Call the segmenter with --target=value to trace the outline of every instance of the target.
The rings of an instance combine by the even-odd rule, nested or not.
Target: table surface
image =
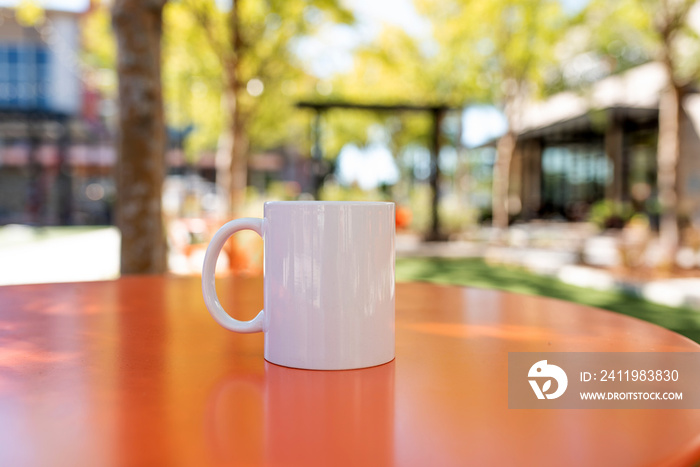
[[[617,314],[557,300],[485,290],[422,284],[396,284],[396,359],[388,364],[364,370],[326,372],[286,369],[263,361],[263,334],[239,335],[219,328],[204,308],[198,279],[141,276],[106,282],[0,287],[0,466],[160,465],[417,465],[527,465],[608,466],[686,465],[700,458],[700,410],[509,410],[507,406],[507,353],[514,351],[700,351],[700,347],[684,337],[651,324]],[[217,284],[221,302],[240,319],[251,319],[263,305],[262,279],[224,279]]]

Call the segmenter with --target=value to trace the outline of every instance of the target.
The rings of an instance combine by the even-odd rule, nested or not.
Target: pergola
[[[322,156],[320,141],[321,128],[320,121],[321,114],[326,111],[334,109],[361,110],[373,112],[429,112],[432,116],[432,134],[430,152],[431,159],[429,180],[431,191],[431,227],[424,240],[435,241],[446,240],[441,232],[438,206],[440,197],[439,188],[441,175],[438,160],[441,145],[440,136],[440,125],[447,111],[456,109],[444,104],[437,105],[388,104],[366,104],[338,101],[315,102],[309,101],[301,101],[296,104],[298,108],[312,109],[315,113],[314,124],[314,146],[312,152],[312,159],[320,163]],[[315,186],[316,192],[322,183],[323,174],[316,173]]]

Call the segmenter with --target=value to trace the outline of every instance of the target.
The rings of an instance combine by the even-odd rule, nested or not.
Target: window
[[[555,146],[545,148],[542,157],[542,192],[544,211],[551,213],[555,212],[566,213],[573,208],[588,205],[605,197],[605,189],[612,174],[612,167],[601,145],[577,145]]]
[[[22,109],[46,109],[48,105],[49,53],[44,46],[36,44],[0,44],[0,107]]]

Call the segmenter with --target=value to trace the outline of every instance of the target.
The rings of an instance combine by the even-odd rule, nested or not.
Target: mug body
[[[266,202],[262,232],[264,240],[264,356],[269,362],[295,368],[333,370],[369,367],[392,361],[395,352],[394,331],[394,263],[395,209],[393,203],[375,202],[291,202]]]

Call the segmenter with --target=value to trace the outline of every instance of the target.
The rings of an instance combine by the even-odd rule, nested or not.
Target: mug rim
[[[372,201],[321,201],[311,200],[307,201],[303,200],[295,200],[293,201],[268,201],[263,204],[266,205],[332,205],[356,205],[360,206],[379,205],[383,206],[390,205],[394,205],[394,202]]]

